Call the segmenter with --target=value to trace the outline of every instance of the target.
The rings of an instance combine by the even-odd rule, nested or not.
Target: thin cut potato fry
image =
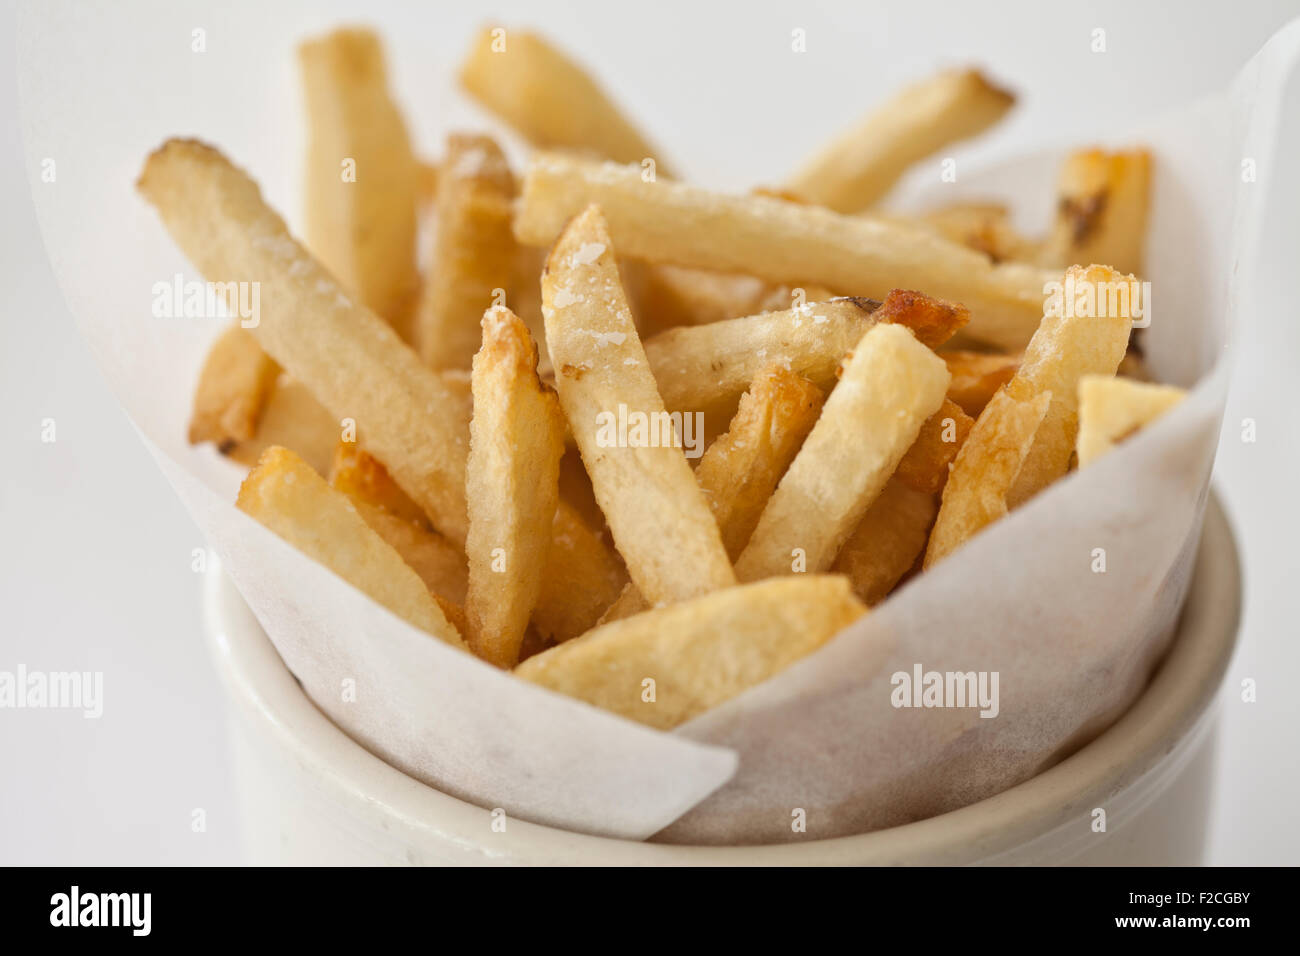
[[[560,148],[588,152],[620,162],[636,162],[655,157],[660,175],[668,174],[654,149],[583,68],[541,36],[531,31],[484,27],[460,70],[460,83],[476,99],[538,148]]]
[[[718,525],[729,558],[734,561],[744,549],[772,493],[818,419],[824,400],[823,392],[807,380],[777,365],[761,371],[743,397],[727,432],[710,445],[695,470],[695,478],[704,492]],[[601,617],[602,624],[641,612],[650,605],[631,583]]]
[[[987,203],[962,203],[938,208],[924,213],[916,221],[954,241],[984,254],[994,263],[1010,260],[1033,261],[1039,252],[1036,243],[1018,233],[1012,225],[1009,211],[1003,205]]]
[[[537,374],[537,348],[523,322],[506,308],[489,308],[482,317],[482,347],[473,359],[474,410],[467,470],[469,583],[466,604],[471,650],[489,662],[508,669],[517,662],[525,630],[540,594],[543,567],[549,550],[558,495],[559,462],[564,450],[564,421],[554,392],[539,381]]]
[[[421,161],[417,164],[419,206],[426,210],[431,210],[434,206],[436,201],[438,185],[439,168],[436,163]]]
[[[954,462],[944,489],[941,506],[926,549],[924,566],[927,570],[985,527],[1008,513],[1010,492],[1049,408],[1052,392],[1045,391],[1018,398],[1005,388],[996,393],[976,422]]]
[[[368,501],[349,495],[355,509],[368,525],[395,549],[409,567],[416,572],[433,595],[457,606],[458,618],[448,614],[460,633],[467,635],[469,630],[461,625],[464,621],[462,606],[466,600],[468,576],[466,556],[462,551],[424,523],[404,518]]]
[[[1110,296],[1108,290],[1137,286],[1134,276],[1124,276],[1109,267],[1094,265],[1086,268],[1073,266],[1067,271],[1066,293],[1071,287],[1078,292],[1095,291],[1095,309],[1055,309],[1059,314],[1047,315],[1027,348],[1019,370],[1005,388],[1022,401],[1039,392],[1052,392],[1052,401],[1008,497],[1008,506],[1013,509],[1065,474],[1070,465],[1077,436],[1078,381],[1087,374],[1114,375],[1126,351],[1130,336],[1135,302],[1128,297]],[[1102,311],[1105,315],[1077,314],[1081,312]]]
[[[207,355],[196,388],[188,435],[191,445],[211,441],[225,454],[235,443],[252,439],[256,433],[267,402],[280,370],[274,361],[264,354],[252,334],[236,320],[216,340]]]
[[[577,639],[532,657],[514,669],[516,676],[657,729],[671,729],[777,674],[820,647],[862,615],[866,609],[852,596],[847,581],[841,576],[808,575],[728,588],[600,627]],[[647,702],[644,694],[645,680],[654,680],[655,696]]]
[[[340,440],[336,444],[328,473],[329,481],[332,487],[346,494],[355,501],[360,501],[378,507],[406,520],[420,524],[427,524],[427,518],[421,508],[403,492],[380,462],[367,452],[355,441]]]
[[[517,255],[511,227],[514,180],[501,148],[487,135],[456,134],[448,137],[446,155],[440,171],[436,215],[436,232],[424,290],[414,319],[413,340],[425,363],[434,368],[469,368],[481,340],[480,321],[484,313],[513,283]]]
[[[881,306],[876,300],[841,298],[782,311],[728,320],[702,326],[673,328],[645,341],[645,353],[668,410],[731,414],[739,397],[764,369],[775,363],[827,390],[834,384],[841,360],[875,322],[872,314]]]
[[[466,649],[463,641],[415,571],[405,564],[398,553],[365,522],[345,495],[330,488],[312,468],[285,448],[269,448],[256,468],[252,470],[241,486],[236,506],[305,554],[326,567],[401,618],[455,647]]]
[[[947,479],[950,465],[974,425],[974,421],[955,402],[945,398],[939,408],[922,426],[915,440],[901,459],[893,477],[920,491],[935,494],[941,491]]]
[[[329,485],[348,496],[367,524],[396,549],[403,559],[421,578],[434,595],[456,605],[456,616],[447,614],[463,635],[468,631],[461,625],[467,586],[467,563],[464,553],[431,528],[424,513],[393,481],[381,464],[353,441],[338,441],[329,471]]]
[[[1118,444],[1168,411],[1187,396],[1184,390],[1170,386],[1148,384],[1117,378],[1089,375],[1081,378],[1079,384],[1079,426],[1077,440],[1078,467],[1083,467],[1110,451]]]
[[[652,602],[678,601],[736,583],[715,521],[688,464],[648,364],[619,280],[613,246],[598,208],[591,207],[573,221],[552,250],[543,277],[543,317],[560,401],[616,543],[638,588]],[[643,442],[634,439],[606,441],[607,419],[621,412],[643,416],[649,425]]]
[[[285,447],[296,453],[324,477],[329,473],[335,445],[340,436],[341,426],[315,398],[307,387],[287,374],[281,374],[266,404],[255,436],[250,440],[237,443],[225,453],[232,459],[250,467],[254,467],[264,451],[274,445]]]
[[[994,85],[976,69],[946,71],[904,89],[835,140],[788,181],[787,188],[807,200],[847,214],[866,209],[886,194],[909,167],[955,142],[977,135],[1000,120],[1015,103],[1014,95]]]
[[[1114,152],[1091,149],[1073,153],[1064,165],[1058,190],[1058,207],[1055,227],[1037,259],[1041,265],[1061,268],[1084,263],[1104,263],[1123,273],[1142,274],[1149,204],[1151,155],[1144,149]]]
[[[858,298],[836,298],[825,302],[807,303],[792,309],[720,322],[701,327],[671,329],[645,342],[646,353],[667,407],[672,410],[695,410],[730,415],[740,394],[768,364],[780,364],[827,391],[834,383],[843,358],[869,328],[881,321],[908,326],[922,343],[936,348],[967,323],[970,314],[965,308],[910,291],[893,289],[882,302]]]
[[[1008,350],[1023,347],[1040,322],[1045,285],[1060,275],[1022,263],[991,264],[986,256],[945,239],[928,230],[760,196],[729,196],[665,180],[645,182],[635,167],[593,163],[548,153],[530,163],[515,218],[515,235],[523,242],[539,246],[552,242],[569,220],[592,202],[600,205],[620,254],[659,263],[752,274],[774,282],[815,283],[848,295],[881,297],[893,287],[913,288],[967,306],[973,317],[967,336]]]
[[[308,131],[305,178],[304,240],[307,247],[350,293],[405,334],[408,314],[418,287],[416,251],[420,174],[403,118],[388,90],[382,45],[374,32],[362,29],[340,29],[299,46],[299,60],[305,94]]]
[[[599,535],[586,524],[576,509],[561,498],[556,509],[551,547],[546,562],[541,591],[532,621],[534,627],[544,640],[561,643],[583,634],[596,624],[604,610],[613,603],[627,582],[626,570]]]
[[[717,521],[728,556],[735,561],[746,546],[771,495],[817,421],[823,407],[824,393],[812,382],[778,365],[762,370],[743,397],[727,432],[708,447],[694,473]]]
[[[834,572],[846,575],[851,582],[854,594],[870,608],[883,601],[923,554],[939,507],[937,496],[919,490],[895,478],[890,480],[844,545],[832,567]]]
[[[255,277],[261,284],[263,308],[254,333],[262,347],[319,399],[339,419],[354,418],[367,448],[380,460],[405,492],[418,502],[438,530],[462,545],[467,527],[464,482],[467,441],[463,423],[448,416],[458,401],[453,389],[425,365],[377,315],[345,295],[328,271],[293,239],[281,218],[265,204],[255,183],[214,149],[197,141],[172,139],[149,156],[137,187],[154,204],[178,245],[209,280],[230,282]]]
[[[992,521],[1020,505],[1066,473],[1070,465],[1078,430],[1077,395],[1079,379],[1090,374],[1113,376],[1126,351],[1130,335],[1133,302],[1126,296],[1112,296],[1110,292],[1137,280],[1104,266],[1070,267],[1061,294],[1049,302],[1041,326],[1027,348],[1018,372],[984,409],[954,465],[927,550],[926,567],[946,556]],[[1051,396],[1039,415],[1037,397]],[[1033,420],[1033,433],[1025,446],[1025,430]]]
[[[736,575],[742,582],[801,571],[816,573],[829,569],[842,546],[881,491],[926,421],[942,404],[949,377],[944,363],[905,328],[883,323],[867,331],[853,351],[815,426],[766,506],[751,539],[736,563]]]
[[[957,350],[945,350],[938,353],[945,360],[952,378],[947,396],[961,406],[968,415],[977,418],[994,394],[1014,376],[1024,356],[1020,353],[1012,354],[985,353]]]
[[[950,465],[969,433],[974,421],[953,402],[946,398],[939,410],[928,419],[883,490],[844,545],[831,569],[849,576],[856,595],[870,607],[882,601],[915,564],[924,552],[931,528],[938,511],[938,496],[947,480]]]

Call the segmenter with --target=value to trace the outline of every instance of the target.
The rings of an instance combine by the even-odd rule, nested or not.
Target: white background
[[[13,70],[0,70],[0,295],[4,304],[0,386],[0,669],[89,670],[106,673],[105,714],[96,722],[62,711],[0,711],[0,863],[238,863],[237,831],[221,694],[199,634],[199,576],[190,571],[191,550],[204,544],[98,374],[80,340],[45,259],[30,200],[31,178],[20,157]],[[689,176],[709,184],[735,188],[778,178],[813,146],[900,83],[943,63],[980,62],[1023,94],[1017,111],[987,142],[960,155],[993,154],[1048,140],[1081,141],[1110,124],[1121,127],[1222,86],[1278,26],[1300,14],[1300,3],[1130,3],[1110,4],[743,3],[432,4],[421,15],[376,4],[276,5],[273,29],[283,33],[286,84],[294,39],[339,21],[407,20],[389,30],[395,84],[407,108],[444,109],[462,125],[473,114],[423,82],[428,60],[447,74],[479,24],[489,19],[541,27],[589,64]],[[1293,610],[1295,480],[1300,468],[1300,440],[1293,412],[1300,325],[1287,285],[1300,252],[1295,232],[1300,186],[1281,175],[1268,243],[1270,308],[1240,330],[1236,376],[1215,480],[1240,536],[1247,579],[1243,643],[1228,676],[1230,690],[1249,676],[1260,685],[1257,704],[1225,694],[1210,863],[1300,863],[1296,743],[1300,711],[1292,675],[1300,672],[1300,637]],[[191,26],[205,26],[213,42],[238,43],[235,7],[123,5],[118,16],[150,30],[172,21],[183,44]],[[16,25],[7,7],[0,22],[0,48],[9,51]],[[1300,120],[1282,145],[1284,157],[1300,152]],[[1241,443],[1240,421],[1258,421],[1258,442]],[[790,52],[794,28],[807,30],[807,53]],[[1091,53],[1092,30],[1106,29],[1107,53]],[[196,807],[206,811],[207,832],[194,833],[189,823]],[[44,419],[56,421],[57,442],[41,443]]]

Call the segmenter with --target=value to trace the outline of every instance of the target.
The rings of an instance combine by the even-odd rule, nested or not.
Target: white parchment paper
[[[225,320],[157,319],[150,312],[153,285],[179,273],[196,278],[132,186],[145,154],[169,134],[197,135],[216,144],[261,180],[268,200],[295,220],[298,141],[283,120],[297,111],[289,49],[280,83],[268,83],[264,66],[226,70],[219,92],[242,105],[194,128],[184,84],[213,88],[183,44],[147,49],[153,70],[128,69],[110,36],[122,27],[105,11],[64,6],[22,22],[19,64],[26,152],[48,252],[74,314],[108,381],[284,659],[315,703],[355,740],[430,786],[514,816],[598,834],[704,843],[767,842],[836,836],[907,821],[964,805],[1025,779],[1101,731],[1141,690],[1174,628],[1199,530],[1227,384],[1223,356],[1265,197],[1281,88],[1300,46],[1297,24],[1280,33],[1226,94],[1141,129],[1115,131],[1114,144],[1145,143],[1155,152],[1155,193],[1148,259],[1155,314],[1144,345],[1159,378],[1194,389],[1188,400],[1116,452],[1058,483],[789,671],[670,734],[653,731],[513,679],[416,631],[237,511],[232,504],[241,471],[209,450],[184,443],[192,388],[206,348]],[[987,720],[974,709],[900,709],[892,706],[890,676],[919,664],[926,670],[999,672],[999,714]],[[1065,144],[971,176],[942,196],[1006,197],[1043,223]],[[43,163],[58,160],[58,186],[41,181]],[[1106,573],[1093,572],[1096,548],[1106,551]],[[343,680],[356,682],[356,702],[343,700]],[[112,116],[112,136],[85,137],[105,127],[105,110]],[[1244,159],[1255,161],[1254,181],[1242,181]],[[807,818],[804,833],[791,830],[798,810]],[[69,76],[67,63],[96,78]]]

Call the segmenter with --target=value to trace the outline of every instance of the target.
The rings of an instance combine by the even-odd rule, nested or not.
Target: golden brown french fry
[[[882,601],[915,564],[924,551],[939,506],[938,495],[946,481],[951,463],[968,435],[974,421],[955,403],[946,398],[939,410],[928,419],[891,478],[842,548],[831,569],[849,576],[855,594],[870,607]]]
[[[945,361],[952,377],[947,396],[960,405],[967,414],[977,418],[994,394],[1014,376],[1022,359],[1022,353],[1011,354],[985,353],[957,350],[946,350],[938,352]]]
[[[673,728],[771,677],[818,648],[866,612],[850,592],[847,581],[840,576],[808,575],[722,589],[704,596],[604,625],[574,640],[532,657],[514,669],[519,677],[660,730]]]
[[[229,458],[251,467],[255,466],[264,451],[274,445],[285,447],[296,453],[323,476],[329,473],[334,447],[342,431],[342,425],[332,417],[303,384],[287,374],[281,374],[268,398],[255,435],[252,439],[236,443],[225,452]]]
[[[1022,263],[992,264],[987,257],[936,235],[933,231],[859,216],[843,216],[825,209],[762,196],[728,196],[665,180],[645,182],[636,168],[587,162],[550,153],[533,159],[525,179],[514,227],[521,242],[543,246],[554,240],[568,221],[592,202],[600,205],[620,254],[653,262],[756,275],[773,282],[816,283],[848,295],[881,297],[894,287],[913,288],[967,306],[973,317],[966,336],[1009,350],[1024,347],[1041,318],[1045,286],[1060,275]]]
[[[788,181],[787,188],[809,201],[847,214],[867,208],[887,193],[910,166],[954,143],[976,135],[999,121],[1014,104],[1015,95],[997,87],[976,69],[945,71],[902,90],[832,142]]]
[[[872,327],[855,347],[818,420],[766,506],[746,548],[736,563],[736,576],[743,581],[799,572],[820,572],[828,569],[919,433],[922,424],[940,407],[950,378],[943,362],[908,330],[890,323]]]
[[[727,432],[711,443],[694,472],[718,524],[728,557],[734,561],[745,547],[773,491],[816,422],[825,399],[821,390],[805,379],[777,365],[761,371],[743,397]],[[643,611],[650,606],[633,583],[628,584],[615,602],[601,615],[601,625]]]
[[[1049,302],[1040,328],[1029,344],[1019,371],[985,408],[955,462],[927,550],[926,567],[946,556],[992,521],[1024,502],[1067,472],[1077,436],[1077,393],[1079,380],[1085,375],[1113,375],[1127,349],[1135,301],[1119,291],[1137,287],[1134,277],[1123,276],[1106,266],[1070,267],[1059,296]],[[1033,430],[1026,444],[1026,431],[1032,422]]]
[[[332,487],[346,494],[352,499],[378,507],[410,522],[427,525],[427,518],[421,508],[403,492],[380,462],[367,452],[355,441],[340,440],[336,443],[327,476]]]
[[[1110,451],[1118,444],[1168,411],[1187,396],[1184,390],[1170,386],[1147,384],[1113,377],[1089,375],[1080,379],[1078,389],[1079,396],[1077,450],[1078,466],[1083,467]]]
[[[241,486],[237,501],[238,507],[310,557],[409,623],[462,650],[465,644],[415,571],[405,564],[399,554],[368,525],[344,495],[335,491],[309,466],[286,448],[269,448],[256,468],[252,470]]]
[[[775,362],[827,391],[834,384],[841,360],[872,325],[882,321],[908,326],[922,343],[936,348],[966,324],[970,314],[966,308],[905,290],[892,290],[884,299],[838,298],[805,304],[789,310],[717,322],[707,326],[673,328],[645,342],[646,353],[667,407],[673,410],[699,410],[710,416],[731,415],[741,394],[764,368]]]
[[[559,398],[615,542],[637,586],[651,602],[680,601],[735,582],[714,518],[688,465],[681,444],[682,429],[674,429],[649,366],[620,283],[613,246],[598,208],[588,208],[567,228],[551,252],[543,279],[543,313]],[[635,415],[646,424],[642,437],[611,435],[610,418]]]
[[[985,527],[1008,513],[1010,492],[1053,400],[1050,392],[1038,392],[1019,400],[1005,387],[996,393],[976,422],[954,462],[944,489],[941,506],[926,549],[924,568],[931,567]]]
[[[407,317],[419,284],[416,266],[417,214],[420,174],[403,119],[388,90],[383,51],[378,37],[367,29],[340,29],[299,46],[299,59],[307,109],[308,145],[306,153],[304,243],[346,289],[405,335]]]
[[[537,147],[585,151],[621,162],[640,162],[648,157],[655,160],[660,174],[668,174],[656,150],[652,147],[584,69],[541,36],[531,31],[489,27],[481,30],[460,72],[461,85],[477,100]]]
[[[424,161],[419,161],[418,166],[418,192],[419,206],[427,210],[432,210],[436,202],[438,183],[439,168],[437,164]]]
[[[604,610],[613,603],[627,582],[627,574],[617,557],[606,545],[599,534],[591,529],[572,506],[561,498],[556,509],[551,548],[547,559],[540,597],[533,615],[533,625],[541,638],[557,644],[575,638],[595,625]]]
[[[1025,400],[1037,393],[1052,392],[1052,401],[1006,500],[1013,510],[1067,472],[1073,455],[1077,432],[1078,381],[1085,375],[1114,375],[1126,351],[1131,331],[1133,314],[1139,305],[1137,280],[1105,266],[1092,265],[1086,268],[1073,266],[1067,271],[1059,309],[1049,302],[1048,314],[1027,348],[1019,371],[1005,387],[1017,399]],[[1074,309],[1064,308],[1071,289],[1084,298]],[[1096,301],[1089,308],[1086,297],[1090,289]]]
[[[994,263],[1010,260],[1033,261],[1039,253],[1037,245],[1014,229],[1009,211],[1004,205],[988,203],[959,203],[931,210],[921,215],[916,221],[955,242],[985,254]]]
[[[876,300],[840,298],[783,311],[716,322],[708,325],[672,328],[645,341],[645,353],[667,408],[674,411],[701,411],[713,415],[731,415],[740,396],[765,368],[775,363],[827,390],[834,383],[841,360],[875,322],[872,314],[881,306]]]
[[[373,503],[349,496],[358,513],[368,525],[395,549],[409,567],[416,572],[432,594],[457,607],[456,612],[447,614],[461,634],[468,637],[463,608],[467,593],[468,569],[464,552],[424,523],[399,516]],[[439,602],[445,612],[448,606]]]
[[[717,521],[728,556],[735,561],[748,542],[771,495],[817,421],[825,399],[821,390],[808,380],[778,365],[761,371],[743,397],[727,432],[710,445],[694,472]]]
[[[1058,208],[1055,226],[1038,259],[1041,265],[1058,268],[1087,263],[1104,263],[1123,273],[1142,274],[1149,204],[1151,155],[1144,149],[1110,152],[1098,148],[1074,152],[1064,164],[1058,189]]]
[[[922,426],[915,440],[899,462],[893,477],[915,489],[930,494],[941,493],[949,473],[949,467],[968,436],[975,422],[954,402],[946,398],[939,408]]]
[[[467,437],[463,421],[448,414],[459,401],[454,390],[424,364],[376,314],[346,296],[328,271],[292,238],[281,218],[265,204],[255,183],[214,149],[196,141],[170,139],[148,158],[137,188],[155,205],[175,241],[205,276],[214,281],[258,281],[261,285],[261,316],[254,333],[263,349],[306,386],[337,419],[354,418],[368,450],[378,458],[405,492],[423,508],[436,528],[461,545],[467,529],[464,483]]]
[[[253,335],[237,320],[217,338],[207,355],[197,385],[188,433],[189,443],[214,442],[222,453],[228,452],[236,442],[246,441],[254,437],[279,371],[277,364],[264,354]]]
[[[564,450],[564,421],[554,392],[542,384],[537,375],[537,349],[523,322],[507,308],[489,308],[482,317],[482,347],[473,359],[474,411],[467,471],[469,584],[466,605],[471,649],[479,656],[500,667],[511,667],[517,662],[526,627],[540,594],[543,569],[549,551],[558,493],[559,462]]]
[[[416,313],[412,339],[425,362],[432,368],[468,368],[481,341],[480,320],[487,307],[501,304],[514,279],[517,255],[511,227],[514,180],[504,155],[490,136],[455,134],[448,137],[445,159],[440,169],[436,214],[436,232],[424,290]]]

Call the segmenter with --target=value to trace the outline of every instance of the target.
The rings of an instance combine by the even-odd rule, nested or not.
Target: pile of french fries
[[[262,310],[255,328],[234,323],[215,343],[199,376],[189,437],[251,467],[237,498],[241,509],[415,627],[522,678],[657,728],[673,728],[763,681],[815,650],[899,587],[1076,467],[1086,465],[1180,401],[1180,390],[1146,384],[1129,314],[1086,319],[1044,310],[1045,283],[1117,281],[1141,273],[1151,162],[1144,150],[1076,152],[1064,167],[1055,221],[1041,240],[1018,234],[1001,204],[953,205],[906,218],[872,210],[910,167],[995,124],[1015,101],[974,69],[942,73],[887,100],[777,188],[724,196],[669,177],[654,148],[579,65],[535,33],[488,27],[476,40],[460,73],[464,89],[538,151],[520,175],[488,134],[453,133],[436,164],[417,157],[389,87],[381,44],[368,30],[341,29],[299,47],[309,131],[303,236],[294,237],[251,178],[210,145],[173,138],[148,157],[138,186],[191,262],[212,282],[260,282]]]

